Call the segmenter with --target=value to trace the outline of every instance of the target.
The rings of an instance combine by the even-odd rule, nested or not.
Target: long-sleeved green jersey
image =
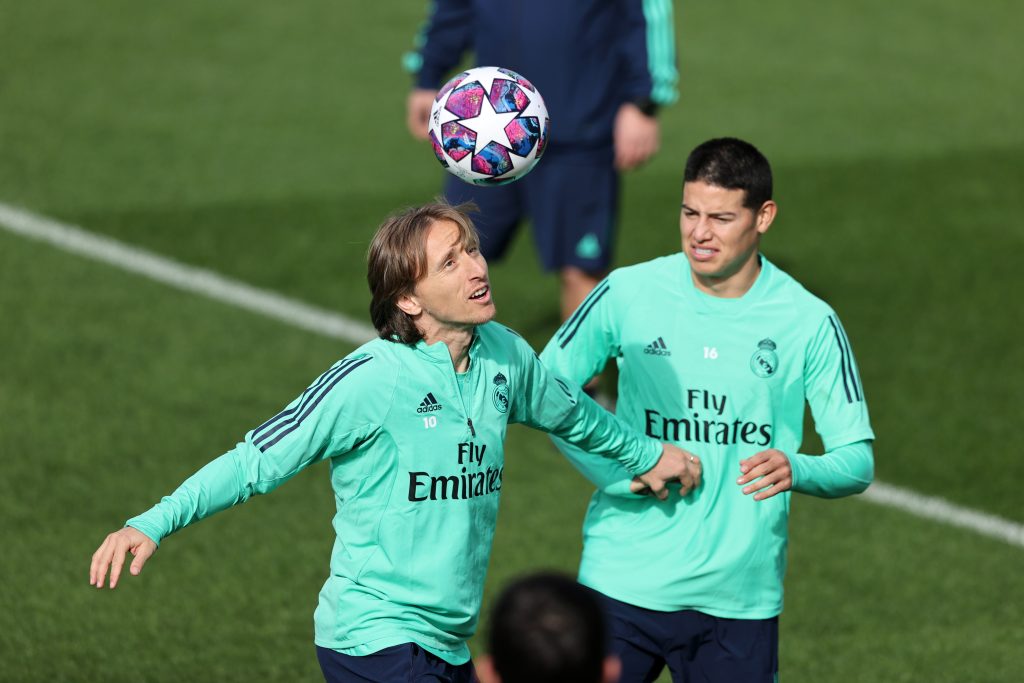
[[[719,617],[757,619],[773,617],[781,611],[788,536],[789,491],[757,502],[736,483],[740,461],[772,447],[788,455],[793,470],[793,489],[826,497],[862,492],[873,478],[872,432],[858,372],[847,336],[833,310],[762,256],[762,269],[752,288],[740,298],[714,298],[696,288],[684,253],[613,271],[563,325],[541,354],[543,363],[562,376],[583,384],[614,357],[619,366],[618,416],[651,437],[676,443],[702,458],[703,485],[682,499],[674,495],[666,502],[629,494],[630,473],[613,462],[603,462],[564,442],[554,440],[579,469],[598,486],[586,515],[580,581],[612,597],[645,608],[666,611],[694,609]],[[799,454],[806,401],[827,451],[823,457]]]
[[[465,642],[475,631],[496,520],[504,465],[503,443],[508,423],[521,423],[553,433],[597,455],[617,458],[626,471],[642,473],[654,466],[660,456],[661,444],[627,427],[544,368],[528,344],[510,329],[490,322],[476,329],[467,373],[456,374],[445,343],[408,345],[378,339],[366,344],[328,370],[284,410],[254,430],[232,450],[208,464],[150,510],[126,523],[157,541],[199,519],[273,489],[310,464],[328,458],[337,511],[333,523],[337,534],[329,573],[314,616],[317,645],[360,656],[411,641],[455,665],[469,661]]]

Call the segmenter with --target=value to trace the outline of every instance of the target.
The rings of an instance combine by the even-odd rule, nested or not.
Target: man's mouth
[[[469,298],[472,300],[478,300],[484,297],[488,294],[489,290],[489,286],[485,285],[477,290],[471,294]]]

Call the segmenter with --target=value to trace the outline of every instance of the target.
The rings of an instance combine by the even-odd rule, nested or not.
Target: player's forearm
[[[161,539],[194,522],[246,500],[254,491],[243,484],[236,449],[210,462],[186,480],[173,492],[147,511],[127,521],[125,525],[138,529],[159,544]]]
[[[571,445],[556,436],[551,435],[552,441],[555,445],[576,469],[599,490],[609,495],[636,498],[642,497],[631,492],[630,485],[634,476],[619,463],[608,458],[596,457]]]
[[[578,390],[576,405],[564,421],[550,432],[594,457],[604,457],[613,459],[632,474],[641,474],[654,467],[661,455],[661,444],[641,435],[598,404],[583,392]]]
[[[856,494],[864,491],[873,480],[874,470],[873,449],[870,441],[862,441],[837,448],[822,455],[795,454],[790,459],[793,476],[792,490],[820,497],[833,498]]]

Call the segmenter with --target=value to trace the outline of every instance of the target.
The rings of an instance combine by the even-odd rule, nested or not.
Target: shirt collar
[[[416,351],[430,361],[436,363],[446,363],[451,364],[451,355],[448,347],[444,342],[440,341],[428,345],[422,338],[413,347]],[[469,348],[470,366],[472,366],[472,361],[481,343],[481,336],[478,329],[474,329],[473,337]]]

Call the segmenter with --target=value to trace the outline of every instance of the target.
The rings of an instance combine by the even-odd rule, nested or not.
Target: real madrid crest
[[[502,413],[507,413],[509,407],[510,393],[510,389],[507,378],[500,372],[494,376],[493,381],[495,385],[492,395],[492,401],[496,409]]]
[[[777,371],[779,364],[778,355],[775,353],[776,345],[770,338],[765,338],[758,343],[758,348],[751,357],[750,366],[753,373],[757,376],[763,378],[767,378],[773,376]]]

